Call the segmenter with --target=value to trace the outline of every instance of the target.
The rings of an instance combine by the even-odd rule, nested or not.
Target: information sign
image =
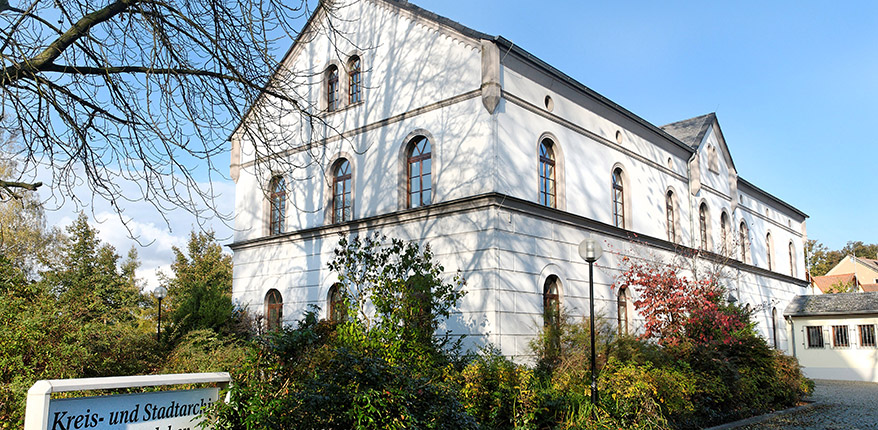
[[[185,390],[63,399],[55,399],[51,401],[49,409],[48,430],[123,430],[188,430],[195,429],[200,421],[199,415],[203,408],[218,400],[218,388],[204,388],[206,389]]]

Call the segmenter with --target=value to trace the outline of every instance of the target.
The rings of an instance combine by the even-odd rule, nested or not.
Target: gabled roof
[[[846,285],[857,281],[854,273],[837,275],[816,276],[812,277],[812,283],[818,287],[822,292],[826,293],[831,288],[836,285]]]
[[[714,112],[664,125],[659,128],[673,136],[693,149],[697,149],[710,127],[717,118]]]
[[[878,271],[878,260],[858,257],[854,256],[855,260],[872,269],[873,270]]]
[[[784,316],[820,316],[862,314],[878,314],[878,292],[867,292],[865,293],[845,293],[814,295],[801,295],[794,298],[784,311]]]

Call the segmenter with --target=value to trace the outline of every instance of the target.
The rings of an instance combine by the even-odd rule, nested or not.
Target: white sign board
[[[194,430],[200,421],[199,416],[203,408],[218,400],[218,388],[204,388],[206,389],[184,390],[118,395],[61,399],[52,400],[49,407],[48,430],[156,430]]]
[[[131,394],[56,399],[51,398],[52,393],[76,391],[104,390],[137,387],[190,384],[216,384],[226,387],[231,380],[227,372],[204,373],[94,378],[37,381],[28,392],[27,407],[25,417],[25,430],[195,430],[200,422],[199,416],[203,409],[218,400],[219,388],[205,388],[188,390],[162,391]]]

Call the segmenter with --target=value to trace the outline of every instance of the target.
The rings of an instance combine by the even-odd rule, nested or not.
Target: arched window
[[[333,181],[333,197],[332,202],[333,214],[332,223],[338,223],[351,220],[352,196],[351,183],[352,176],[350,163],[347,159],[342,159],[337,162],[334,174]]]
[[[796,277],[796,273],[795,266],[796,268],[795,259],[795,250],[792,240],[788,245],[789,254],[790,268],[790,274],[792,277]]]
[[[778,350],[777,325],[777,310],[773,306],[771,315],[772,321],[772,333],[773,347]]]
[[[327,106],[327,111],[336,111],[339,107],[340,100],[339,97],[339,75],[338,68],[332,64],[327,70],[326,75]]]
[[[745,263],[748,261],[749,243],[749,234],[748,229],[746,223],[742,221],[740,225],[740,237],[739,239],[740,243],[740,247],[741,261]]]
[[[274,289],[270,289],[265,297],[265,322],[267,330],[275,330],[281,328],[283,313],[283,302],[282,297],[278,290]]]
[[[721,212],[721,235],[722,255],[728,256],[732,253],[729,245],[730,236],[730,232],[729,228],[730,224],[728,214],[725,212]]]
[[[432,163],[431,162],[431,146],[429,140],[423,136],[417,136],[408,143],[409,148],[407,160],[408,168],[408,201],[407,206],[413,208],[431,204],[432,195],[431,178]]]
[[[557,207],[556,194],[555,154],[554,156],[553,141],[547,138],[540,141],[539,152],[539,203],[544,206],[553,207]]]
[[[354,104],[359,102],[362,100],[361,95],[361,64],[359,56],[352,56],[348,64],[349,74],[349,103]]]
[[[275,176],[270,180],[269,209],[270,213],[269,220],[269,234],[274,235],[283,233],[285,216],[286,196],[285,182],[283,176]]]
[[[628,311],[627,288],[623,287],[624,288],[620,288],[618,298],[617,304],[618,326],[619,334],[621,335],[628,334],[629,330],[628,315]]]
[[[545,282],[543,292],[543,301],[544,325],[548,328],[556,329],[560,328],[560,298],[559,294],[560,290],[560,279],[554,275],[550,275]]]
[[[708,209],[706,203],[702,203],[699,208],[699,221],[700,243],[700,248],[704,250],[708,250],[708,219]]]
[[[329,311],[328,314],[329,320],[335,322],[343,322],[346,318],[346,308],[344,300],[343,288],[343,284],[339,283],[335,283],[330,288],[327,298]]]
[[[772,255],[773,257],[773,247],[772,238],[770,232],[766,234],[766,254],[767,264],[768,270],[772,270],[773,266]]]
[[[613,222],[616,227],[625,228],[624,188],[623,179],[623,173],[621,168],[617,168],[613,171],[612,180],[613,204]]]
[[[668,191],[666,197],[666,210],[667,226],[668,240],[671,242],[675,242],[676,236],[676,231],[675,226],[676,220],[676,216],[674,208],[674,200],[673,191]]]

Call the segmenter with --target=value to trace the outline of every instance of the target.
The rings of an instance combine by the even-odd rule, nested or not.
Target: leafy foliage
[[[177,246],[173,248],[175,259],[171,266],[172,277],[161,275],[162,282],[168,290],[167,304],[171,309],[168,328],[169,336],[174,343],[191,332],[206,329],[222,335],[235,334],[243,335],[247,329],[246,316],[234,306],[231,298],[232,280],[232,262],[230,256],[222,252],[221,246],[217,243],[213,232],[191,232],[185,255]]]
[[[456,362],[445,348],[448,338],[435,338],[433,334],[450,314],[462,295],[463,280],[458,277],[452,284],[441,280],[442,267],[433,262],[431,250],[395,239],[386,243],[383,238],[372,236],[362,239],[341,239],[331,266],[343,286],[348,319],[337,323],[318,320],[316,309],[308,312],[295,328],[286,327],[264,335],[240,370],[232,374],[236,382],[229,405],[220,405],[214,413],[220,428],[376,429],[381,428],[475,428],[475,422],[458,399],[454,378]]]
[[[369,339],[386,351],[386,357],[392,360],[405,357],[442,356],[441,349],[448,345],[448,336],[434,336],[443,321],[449,317],[459,301],[464,295],[463,287],[465,282],[458,272],[452,282],[444,282],[441,277],[444,268],[433,261],[433,255],[428,245],[422,250],[417,244],[393,238],[389,240],[376,234],[362,238],[355,236],[351,240],[341,236],[334,260],[329,263],[329,268],[337,273],[338,279],[343,286],[341,291],[348,310],[348,321],[339,328],[348,337],[358,342],[362,339]]]
[[[96,231],[89,226],[83,214],[68,229],[68,234],[58,246],[59,259],[37,280],[29,280],[25,270],[0,255],[0,377],[0,421],[10,427],[20,427],[26,390],[38,379],[48,379],[123,375],[148,372],[156,359],[156,346],[152,337],[139,329],[137,320],[143,299],[138,290],[117,268],[118,256],[111,247],[100,243]]]

